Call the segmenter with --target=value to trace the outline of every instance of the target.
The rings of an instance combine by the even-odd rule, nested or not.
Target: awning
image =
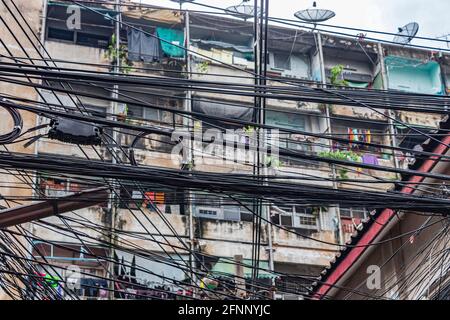
[[[196,39],[192,39],[191,42],[206,45],[212,47],[220,48],[225,49],[229,49],[237,52],[254,54],[253,53],[253,48],[244,46],[235,45],[228,43],[220,41],[206,40]]]
[[[185,53],[185,49],[179,47],[184,47],[184,33],[180,30],[164,28],[159,26],[156,30],[158,36],[161,40],[161,47],[163,52],[170,57],[184,57]]]
[[[368,82],[361,82],[347,81],[349,87],[356,88],[366,88],[370,85],[369,84]]]
[[[218,262],[214,266],[210,272],[212,274],[216,276],[225,275],[232,276],[236,276],[236,267],[235,263],[232,259],[224,258],[220,258]],[[242,264],[247,266],[243,266],[244,272],[244,278],[252,278],[252,268],[250,267],[252,264],[252,260],[248,259],[243,259]],[[275,278],[275,275],[267,271],[262,270],[258,270],[258,278]],[[268,261],[259,261],[258,268],[267,270],[269,269],[269,265]]]
[[[253,108],[249,107],[238,106],[230,105],[224,103],[194,100],[193,103],[193,108],[192,106],[194,112],[202,113],[208,115],[212,115],[225,118],[223,119],[237,119],[247,121],[251,121],[253,114]]]
[[[123,13],[124,16],[129,18],[136,19],[143,19],[162,23],[171,24],[180,24],[182,21],[182,15],[175,11],[156,9],[151,9],[153,8],[147,9],[139,8],[139,10],[127,11]]]

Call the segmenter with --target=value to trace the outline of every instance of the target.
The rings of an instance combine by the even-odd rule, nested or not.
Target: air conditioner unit
[[[195,208],[195,216],[198,217],[213,219],[223,219],[223,212],[222,208],[218,207],[198,206],[196,207]]]

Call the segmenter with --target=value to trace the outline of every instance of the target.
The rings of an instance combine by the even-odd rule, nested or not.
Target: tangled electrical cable
[[[14,108],[3,106],[8,112],[10,115],[13,121],[13,129],[9,132],[5,134],[0,134],[0,145],[8,144],[12,142],[22,135],[21,134],[23,126],[23,120],[21,114]]]

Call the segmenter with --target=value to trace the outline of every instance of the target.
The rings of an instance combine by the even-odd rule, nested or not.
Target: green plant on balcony
[[[361,157],[356,153],[352,151],[347,151],[336,150],[332,151],[324,151],[319,153],[319,156],[331,159],[348,161],[359,162],[361,161]]]
[[[361,162],[362,160],[361,156],[354,152],[350,151],[347,151],[336,150],[332,151],[324,151],[319,153],[319,156],[322,157],[337,160],[339,160],[357,162]],[[342,168],[338,170],[338,174],[341,179],[348,179],[347,172],[348,174],[348,170],[344,168]]]
[[[344,79],[342,78],[342,74],[344,70],[344,66],[342,65],[337,65],[333,67],[332,67],[330,71],[330,81],[332,85],[339,86],[348,86],[348,82]]]
[[[116,48],[116,37],[114,33],[111,37],[111,40],[109,45],[106,50],[105,57],[106,58],[110,60],[112,64],[117,64],[118,60],[120,63],[120,70],[124,73],[128,73],[132,71],[132,66],[129,62],[127,56],[126,48],[124,45],[120,45],[118,51]]]

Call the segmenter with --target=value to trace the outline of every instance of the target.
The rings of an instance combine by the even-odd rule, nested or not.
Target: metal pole
[[[118,15],[115,24],[115,42],[116,58],[114,62],[114,73],[120,73],[120,32],[121,10],[121,0],[116,0],[115,9],[118,13]],[[108,203],[108,213],[111,217],[110,226],[110,242],[115,245],[116,239],[114,235],[114,231],[116,223],[117,209],[117,205],[115,205],[116,193],[120,190],[116,190],[117,192],[113,191],[110,195],[111,199]],[[114,263],[110,261],[109,266],[109,273],[112,280],[110,283],[109,299],[111,300],[114,299],[114,283],[115,285],[114,276]],[[112,119],[117,122],[118,107],[118,103],[113,101],[112,106]],[[119,89],[118,85],[114,85],[112,95],[113,99],[117,99],[119,95],[118,94]],[[119,139],[119,135],[117,131],[113,131],[113,143],[120,143]],[[110,255],[110,260],[114,262],[114,251],[111,246]],[[116,189],[116,185],[113,179],[110,181],[112,188]],[[117,162],[115,157],[113,155],[112,160],[113,165]],[[118,147],[114,146],[113,148],[113,152],[116,153]]]
[[[268,39],[268,33],[269,25],[268,27],[269,9],[269,0],[265,0],[264,15],[264,41],[263,45],[264,49],[263,62],[264,60],[263,71],[263,84],[266,85],[267,83],[267,69]],[[269,270],[274,271],[273,243],[272,234],[272,227],[271,223],[267,222],[266,224],[267,228],[268,245],[269,265]],[[270,222],[270,212],[267,205],[262,207],[261,214]],[[266,98],[263,98],[262,108],[261,123],[265,126],[265,118]],[[267,166],[264,166],[264,176],[268,176],[268,171]],[[265,131],[264,137],[264,141],[267,141],[267,134]],[[267,178],[265,178],[265,184],[267,184]]]
[[[257,97],[258,89],[257,87],[260,83],[259,71],[259,67],[260,61],[259,62],[260,43],[259,38],[260,38],[258,25],[259,25],[258,19],[259,19],[257,10],[258,6],[258,0],[254,0],[254,44],[254,72],[255,76],[254,80],[255,86],[254,109],[254,113],[253,122],[259,122],[259,118],[260,112],[259,110],[261,98]],[[257,218],[259,210],[259,205],[258,200],[253,200],[253,211],[255,215],[253,217],[252,240],[254,242],[256,242],[257,234]],[[252,157],[253,163],[253,175],[256,176],[259,171],[257,167],[259,159],[259,155],[255,152]],[[252,265],[256,258],[256,245],[252,245]],[[259,146],[259,133],[255,128],[257,144],[257,149]],[[256,274],[256,268],[252,268],[252,280],[255,280]],[[252,151],[252,148],[248,149]]]
[[[196,266],[195,259],[196,261],[195,252],[195,226],[194,211],[193,204],[191,200],[192,196],[191,191],[187,191],[187,209],[189,217],[189,230],[190,252],[189,262],[191,267],[191,280],[193,285],[195,286],[195,281],[196,277],[195,270]],[[190,20],[189,13],[186,9],[185,14],[185,36],[186,48],[189,49],[190,45]],[[191,79],[192,69],[192,63],[191,58],[190,51],[186,50],[186,63],[187,79]],[[192,92],[187,89],[184,109],[190,113],[192,109]],[[188,154],[187,159],[189,159],[190,164],[194,164],[194,152],[193,154],[194,142],[190,137],[189,142]],[[194,128],[193,119],[184,117],[184,126],[187,128]],[[187,170],[192,170],[190,165]],[[194,296],[195,298],[195,291]]]

